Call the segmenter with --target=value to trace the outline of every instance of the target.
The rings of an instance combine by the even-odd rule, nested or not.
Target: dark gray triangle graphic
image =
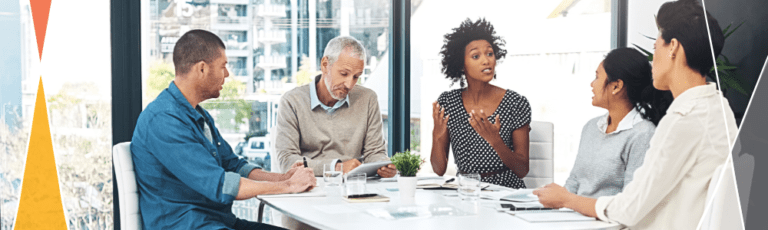
[[[749,105],[745,114],[736,143],[733,150],[734,168],[740,197],[742,206],[742,212],[746,218],[745,229],[768,229],[768,193],[768,178],[764,178],[768,173],[768,151],[768,84],[761,81],[767,81],[765,76],[768,71],[768,65],[764,65],[762,72]],[[768,64],[767,59],[764,64]]]

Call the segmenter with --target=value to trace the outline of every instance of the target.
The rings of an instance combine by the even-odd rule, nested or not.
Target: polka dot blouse
[[[469,115],[465,109],[461,95],[462,89],[456,89],[442,93],[438,99],[438,103],[445,108],[446,114],[450,116],[447,126],[449,133],[450,144],[459,172],[472,173],[486,173],[495,172],[507,168],[490,144],[478,134],[468,121]],[[507,90],[501,102],[496,110],[487,120],[495,123],[495,117],[498,113],[502,122],[500,130],[501,138],[508,147],[514,151],[511,132],[531,122],[531,110],[528,100],[523,96],[511,90]],[[514,188],[526,188],[524,183],[511,169],[500,173],[482,178],[483,182]]]

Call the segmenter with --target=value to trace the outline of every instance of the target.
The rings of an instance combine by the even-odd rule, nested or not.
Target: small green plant
[[[416,174],[420,169],[421,165],[425,162],[420,156],[419,154],[413,154],[409,149],[404,152],[400,152],[391,157],[392,162],[400,172],[401,176],[411,177],[416,176]]]

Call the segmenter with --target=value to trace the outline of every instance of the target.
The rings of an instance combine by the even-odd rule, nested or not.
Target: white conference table
[[[481,199],[476,202],[462,200],[454,196],[445,196],[440,193],[456,191],[427,190],[417,189],[414,204],[404,204],[400,202],[399,192],[390,192],[385,188],[397,188],[397,182],[383,182],[375,180],[369,180],[366,185],[367,192],[380,194],[390,197],[390,202],[364,203],[348,203],[341,198],[341,186],[325,187],[322,178],[318,178],[318,185],[326,191],[326,197],[260,197],[259,218],[260,222],[265,204],[287,216],[319,229],[360,229],[373,230],[380,229],[384,230],[399,229],[562,229],[621,229],[620,225],[597,220],[593,221],[548,222],[532,223],[509,214],[497,211],[494,207],[499,205],[499,201],[494,201]],[[373,216],[365,210],[390,207],[440,207],[446,205],[457,207],[469,215],[459,216],[434,216],[423,218],[389,220]],[[492,185],[491,189],[508,189],[498,186]]]

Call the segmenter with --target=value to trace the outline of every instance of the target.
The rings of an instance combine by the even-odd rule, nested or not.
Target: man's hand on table
[[[310,168],[304,168],[303,165],[300,167],[292,167],[288,172],[293,171],[290,178],[286,181],[288,189],[288,192],[292,193],[296,193],[308,191],[312,189],[316,186],[316,179],[313,170]]]
[[[303,168],[303,162],[297,162],[292,165],[292,167],[287,172],[282,175],[281,176],[280,181],[284,181],[290,179],[295,172],[300,168]]]

